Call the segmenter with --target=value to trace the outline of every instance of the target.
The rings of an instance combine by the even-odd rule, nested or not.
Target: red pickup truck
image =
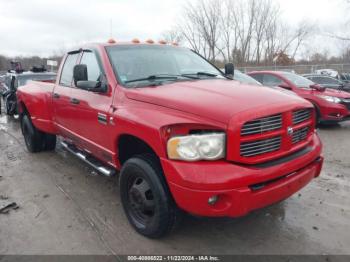
[[[176,225],[184,211],[195,215],[217,217],[236,217],[245,215],[251,211],[279,202],[295,193],[320,174],[323,161],[321,154],[322,145],[315,129],[315,112],[311,103],[294,95],[285,94],[277,90],[244,84],[232,80],[233,64],[227,64],[224,73],[194,52],[186,48],[167,44],[141,43],[136,41],[129,43],[111,43],[90,45],[67,53],[60,67],[55,84],[32,82],[17,91],[22,130],[27,148],[31,152],[55,149],[56,136],[60,136],[61,144],[68,150],[103,174],[111,176],[120,171],[119,181],[121,200],[128,220],[139,233],[154,238],[165,235]]]

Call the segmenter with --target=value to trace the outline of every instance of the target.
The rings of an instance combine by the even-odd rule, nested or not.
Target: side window
[[[273,87],[273,86],[277,86],[283,83],[283,81],[277,77],[269,74],[264,74],[263,79],[263,85]]]
[[[99,81],[100,79],[99,80],[101,73],[100,67],[99,65],[96,57],[94,53],[92,52],[84,52],[80,63],[82,64],[86,64],[87,65],[88,79],[90,81]]]
[[[73,54],[69,54],[66,59],[62,70],[60,81],[60,85],[66,86],[70,86],[72,85],[73,75],[73,69],[76,64],[78,58],[80,54],[81,53],[75,53]]]
[[[249,75],[252,77],[256,80],[262,84],[263,82],[263,75],[261,74],[256,74],[252,75]]]
[[[324,82],[325,78],[323,77],[315,77],[314,76],[313,81],[319,84],[326,84],[325,80]]]
[[[324,83],[327,84],[335,85],[339,85],[341,84],[337,79],[329,78],[328,77],[324,79]]]

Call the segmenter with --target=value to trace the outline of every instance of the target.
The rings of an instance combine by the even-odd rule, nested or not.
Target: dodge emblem
[[[288,127],[287,129],[287,133],[289,136],[293,135],[294,131],[294,130],[292,127]]]

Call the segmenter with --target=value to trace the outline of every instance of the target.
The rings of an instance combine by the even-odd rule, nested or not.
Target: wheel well
[[[29,112],[26,107],[24,103],[22,102],[19,103],[19,108],[21,115],[24,114],[30,115]]]
[[[154,150],[145,142],[142,140],[134,136],[130,135],[123,135],[119,137],[118,147],[118,151],[120,164],[123,165],[127,160],[136,155],[144,154],[148,153],[158,157]]]

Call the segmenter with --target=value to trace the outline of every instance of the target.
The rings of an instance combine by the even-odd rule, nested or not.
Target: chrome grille
[[[295,144],[300,142],[306,139],[309,132],[309,127],[307,126],[308,127],[304,127],[299,129],[295,131],[294,132],[292,136],[292,143]]]
[[[303,110],[294,111],[293,114],[293,124],[295,125],[310,119],[311,117],[311,109],[301,109]]]
[[[274,115],[257,119],[248,122],[244,124],[241,130],[241,135],[243,136],[256,134],[260,134],[282,128],[282,114],[276,114],[278,115]]]
[[[240,152],[241,156],[248,157],[259,155],[266,153],[277,151],[281,148],[281,136],[278,136],[270,138],[261,140],[256,140],[252,142],[245,142],[240,145]]]

